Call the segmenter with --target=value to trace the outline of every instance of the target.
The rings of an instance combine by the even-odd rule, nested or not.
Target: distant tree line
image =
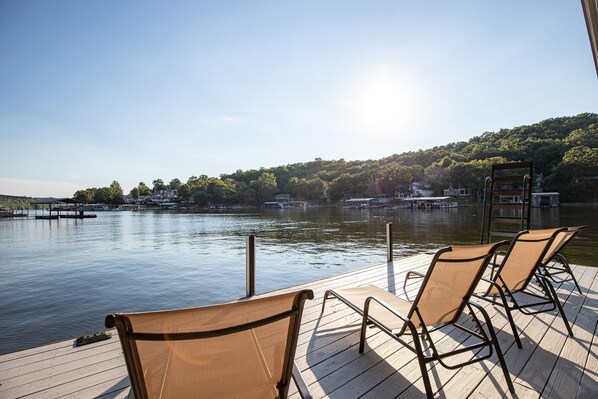
[[[553,118],[534,124],[485,133],[469,140],[421,150],[397,154],[378,160],[355,161],[315,159],[309,162],[235,172],[218,177],[192,176],[183,184],[177,177],[166,184],[160,179],[154,180],[152,189],[142,182],[128,193],[133,198],[150,195],[157,190],[177,189],[179,202],[193,202],[198,205],[246,203],[255,206],[273,199],[277,193],[288,193],[297,199],[312,202],[336,202],[353,197],[372,196],[379,194],[407,193],[414,181],[430,184],[436,195],[442,195],[444,189],[450,186],[470,189],[474,196],[480,196],[485,177],[490,174],[492,164],[515,161],[533,161],[535,174],[543,174],[545,191],[559,191],[563,202],[598,201],[598,113],[584,113],[576,116]],[[88,189],[76,192],[74,198],[87,202],[122,203],[122,188],[115,180],[110,187]]]
[[[35,201],[33,198],[27,197],[0,195],[0,206],[13,210],[21,210],[32,209]]]
[[[89,188],[75,192],[73,199],[87,203],[97,203],[118,205],[124,203],[123,194],[123,190],[118,181],[113,181],[109,187],[95,188]]]

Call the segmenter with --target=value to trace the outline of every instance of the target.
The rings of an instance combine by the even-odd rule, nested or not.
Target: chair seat
[[[334,290],[334,292],[341,296],[358,308],[363,312],[366,298],[371,297],[375,297],[386,303],[407,318],[412,305],[413,304],[391,293],[371,284],[363,286],[351,288],[345,288]],[[371,302],[369,316],[388,328],[392,330],[399,330],[403,328],[404,322],[391,312],[374,302]]]

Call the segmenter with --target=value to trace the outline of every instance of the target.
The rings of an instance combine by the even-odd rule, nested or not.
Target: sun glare
[[[353,101],[353,109],[363,132],[369,136],[384,136],[396,133],[412,119],[416,101],[411,85],[397,77],[389,74],[375,74],[366,79],[358,86]]]

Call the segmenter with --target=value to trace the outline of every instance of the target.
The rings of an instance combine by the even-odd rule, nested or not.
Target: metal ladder
[[[498,239],[512,238],[518,231],[529,229],[531,221],[531,208],[533,176],[533,162],[512,162],[514,163],[493,164],[492,169],[492,175],[486,178],[484,186],[484,198],[482,215],[481,244],[493,242]]]

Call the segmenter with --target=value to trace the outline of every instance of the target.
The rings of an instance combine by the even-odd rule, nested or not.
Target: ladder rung
[[[501,231],[491,231],[489,232],[490,236],[501,237],[513,237],[519,232]]]
[[[522,222],[521,217],[493,217],[491,220],[492,223],[496,223],[515,224],[519,224]]]
[[[521,168],[521,169],[525,168],[526,169],[531,169],[533,163],[529,162],[508,162],[510,163],[494,164],[493,167],[492,167],[494,171],[498,170],[517,169]]]
[[[511,176],[495,176],[492,180],[493,183],[520,183],[524,180],[524,175],[513,175]]]
[[[496,190],[496,189],[492,191],[492,195],[493,197],[500,196],[519,196],[523,193],[523,188],[519,189],[515,189],[501,190]]]
[[[522,209],[524,206],[524,204],[518,203],[492,203],[491,207],[497,209]],[[527,203],[526,205],[525,203],[525,207],[528,207]]]

